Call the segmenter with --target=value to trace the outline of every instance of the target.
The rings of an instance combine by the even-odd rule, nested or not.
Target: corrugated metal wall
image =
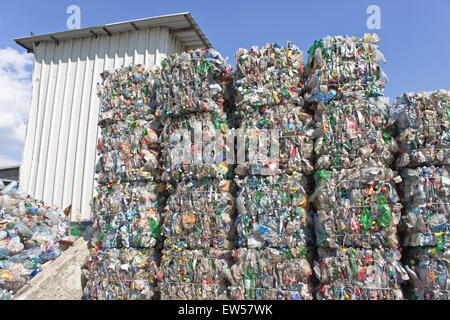
[[[112,35],[62,41],[58,44],[44,41],[35,47],[35,63],[32,82],[33,87],[30,114],[21,167],[20,186],[23,191],[48,204],[56,205],[63,209],[72,204],[72,220],[85,220],[91,217],[90,203],[94,190],[94,168],[97,160],[96,143],[99,131],[97,126],[99,107],[99,100],[97,96],[97,83],[101,82],[100,74],[104,71],[135,64],[150,66],[157,64],[167,55],[184,50],[183,44],[169,33],[169,29],[164,27],[153,28],[112,34]]]

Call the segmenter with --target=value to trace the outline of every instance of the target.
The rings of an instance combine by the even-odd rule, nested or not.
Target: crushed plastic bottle
[[[400,251],[393,249],[357,249],[353,248],[345,249],[330,249],[318,248],[318,257],[314,264],[314,271],[320,283],[318,289],[315,294],[318,300],[404,300],[401,284],[410,279],[407,272],[403,267],[400,261],[401,255]]]
[[[359,168],[327,171],[323,170],[315,172],[316,188],[310,199],[317,211],[314,215],[314,220],[316,235],[316,244],[321,247],[337,248],[346,247],[382,248],[383,247],[396,248],[399,244],[396,232],[401,216],[402,205],[396,191],[395,182],[400,180],[395,171],[385,168],[374,167],[372,168]]]
[[[415,167],[423,165],[450,165],[450,90],[441,90],[433,92],[406,93],[397,98],[392,108],[392,113],[395,119],[396,137],[399,147],[400,154],[395,163],[397,168],[410,167]]]
[[[180,248],[176,250],[163,250],[160,268],[159,280],[159,287],[161,300],[228,300],[227,289],[231,275],[229,267],[230,265],[231,252],[229,250],[215,249],[191,250],[183,250]]]
[[[403,234],[403,246],[421,247],[425,246],[436,247],[440,249],[450,244],[449,232],[450,204],[450,167],[437,167],[433,166],[425,167],[414,169],[406,168],[401,171],[401,175],[403,179],[400,190],[402,197],[401,199],[404,206],[402,221],[400,229]]]
[[[90,256],[88,256],[82,268],[83,295],[82,299],[87,300],[149,300],[153,299],[155,295],[156,279],[159,271],[158,266],[158,255],[153,249],[117,248],[104,249],[98,248],[92,248]]]

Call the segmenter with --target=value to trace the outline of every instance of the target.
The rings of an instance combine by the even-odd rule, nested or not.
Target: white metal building
[[[203,47],[209,49],[212,45],[189,13],[176,14],[124,22],[24,38],[15,39],[16,43],[34,53],[35,59],[32,82],[32,93],[30,113],[22,159],[19,182],[21,189],[35,198],[64,209],[72,204],[72,220],[85,220],[91,217],[90,202],[94,193],[94,168],[97,160],[96,151],[97,136],[99,131],[97,125],[99,109],[99,100],[97,96],[97,83],[101,82],[100,74],[104,71],[135,64],[150,66],[157,64],[165,57],[170,54]]]

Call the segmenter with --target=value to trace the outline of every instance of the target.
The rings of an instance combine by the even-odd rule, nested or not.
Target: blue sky
[[[289,1],[245,0],[211,1],[195,0],[135,1],[99,0],[81,1],[71,0],[45,1],[17,0],[0,2],[0,50],[12,47],[20,53],[25,52],[12,39],[29,35],[31,30],[35,35],[66,30],[66,8],[73,3],[81,8],[81,27],[85,27],[128,20],[187,11],[191,13],[212,43],[234,66],[234,53],[239,47],[248,48],[254,45],[261,46],[268,42],[277,42],[284,45],[288,39],[294,41],[305,53],[313,42],[327,35],[352,35],[361,36],[367,32],[377,32],[381,38],[380,47],[388,62],[383,68],[390,80],[384,93],[392,99],[406,91],[432,90],[441,88],[450,90],[450,0],[341,0]],[[381,30],[369,30],[366,25],[366,21],[369,16],[366,12],[367,6],[377,4],[381,10]],[[0,138],[0,155],[5,155],[14,160],[20,160],[21,146],[13,150],[1,149],[8,141],[3,134]],[[25,64],[24,70],[31,71],[30,59],[23,54],[20,61]],[[20,121],[27,123],[27,105],[19,110],[24,114]],[[3,105],[2,93],[0,93],[0,113],[10,108]],[[30,84],[27,78],[32,75],[30,73],[18,80],[25,85]],[[23,139],[23,134],[17,140]]]

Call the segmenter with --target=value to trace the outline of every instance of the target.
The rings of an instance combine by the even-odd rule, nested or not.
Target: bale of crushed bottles
[[[97,193],[93,202],[93,209],[96,221],[101,233],[100,238],[103,247],[107,248],[112,247],[141,247],[143,248],[154,247],[160,244],[161,237],[160,230],[160,207],[163,207],[165,191],[165,184],[157,182],[123,182],[106,185],[99,184],[96,189]]]
[[[162,175],[162,179],[166,181],[190,178],[196,179],[205,178],[216,178],[221,179],[233,177],[233,164],[227,164],[226,158],[227,152],[227,136],[231,131],[232,124],[227,118],[225,112],[220,116],[209,113],[196,113],[177,117],[168,118],[162,130],[160,139],[163,145],[161,156],[161,165],[165,171]]]
[[[449,300],[450,296],[450,251],[447,246],[439,248],[423,247],[410,248],[405,255],[405,268],[411,280],[405,290],[405,295],[408,300]]]
[[[306,90],[305,97],[305,101],[310,102],[322,101],[326,103],[332,100],[340,100],[344,98],[356,98],[375,97],[382,96],[384,91],[384,84],[388,79],[381,67],[382,63],[387,63],[377,44],[380,40],[379,35],[366,33],[362,38],[343,36],[327,36],[319,41],[315,41],[314,45],[308,50],[308,60],[305,69],[305,84]]]
[[[257,114],[263,115],[270,111],[274,105],[284,105],[289,109],[298,106],[303,106],[303,93],[304,85],[303,68],[304,60],[303,53],[293,42],[287,42],[287,46],[283,47],[276,44],[268,44],[261,48],[254,46],[250,50],[244,49],[239,49],[236,53],[236,72],[234,76],[236,111],[244,120]]]
[[[156,110],[155,97],[153,90],[153,70],[139,66],[125,67],[112,71],[106,71],[103,75],[103,83],[98,84],[98,94],[100,101],[100,113],[99,118],[100,136],[97,147],[99,158],[96,169],[98,182],[106,182],[152,180],[159,169],[159,132],[161,128],[160,120],[155,115]]]
[[[15,293],[37,274],[41,271],[44,263],[54,260],[80,237],[86,228],[80,223],[70,222],[63,211],[55,207],[51,207],[21,192],[17,187],[17,183],[13,182],[0,192],[0,289]],[[6,297],[10,295],[5,293]]]
[[[433,92],[406,93],[397,98],[393,106],[393,114],[395,119],[396,131],[396,137],[399,147],[399,156],[395,164],[397,168],[402,168],[406,166],[413,167],[424,165],[450,165],[450,90],[441,90]]]
[[[330,249],[318,248],[318,257],[314,263],[314,272],[320,283],[315,293],[317,300],[404,300],[403,292],[401,287],[402,283],[409,279],[408,274],[400,262],[401,254],[397,249],[357,249],[353,248],[345,249]]]
[[[393,123],[390,119],[389,98],[379,97],[377,98],[370,98],[333,100],[327,103],[318,102],[315,107],[315,129],[313,134],[314,142],[314,152],[316,157],[315,170],[330,169],[345,169],[364,166],[371,167],[375,166],[388,167],[394,162],[394,154],[398,148],[396,142],[392,137]]]
[[[404,208],[403,212],[402,221],[399,228],[403,235],[403,246],[421,247],[426,246],[432,247],[441,246],[449,246],[450,240],[448,233],[450,229],[449,225],[450,213],[450,167],[446,166],[440,167],[431,166],[427,167],[415,168],[417,169],[405,168],[401,171],[402,182],[399,191]]]
[[[90,256],[88,256],[83,266],[82,271],[83,295],[82,299],[87,300],[152,300],[155,296],[156,280],[158,272],[158,254],[154,249],[118,248],[92,248]]]
[[[156,99],[153,88],[155,79],[154,74],[156,70],[149,69],[141,65],[135,65],[104,72],[102,75],[103,82],[97,84],[97,93],[100,100],[100,110],[99,121],[124,121],[125,119],[132,118],[136,120],[145,120],[147,123],[155,125]]]
[[[297,173],[290,175],[250,176],[240,179],[235,179],[239,189],[236,201],[236,206],[238,214],[236,222],[239,246],[251,249],[267,247],[276,248],[290,248],[297,247],[305,249],[312,244],[312,236],[310,228],[311,222],[311,214],[309,210],[307,178],[302,174]]]
[[[226,111],[224,107],[224,89],[227,85],[229,75],[232,70],[232,66],[226,63],[218,51],[212,49],[196,49],[188,52],[176,53],[165,58],[161,63],[161,67],[155,71],[155,77],[153,88],[156,97],[157,115],[161,117],[176,117],[183,114],[203,112],[218,113],[222,113]]]
[[[150,181],[155,179],[159,175],[161,170],[160,159],[160,152],[158,148],[158,132],[150,128],[144,120],[135,121],[132,117],[124,121],[106,122],[100,122],[101,132],[97,147],[99,158],[96,166],[97,182],[102,183],[108,183],[120,181]]]
[[[161,300],[228,300],[227,287],[229,284],[231,251],[219,249],[185,250],[179,248],[174,250],[168,249],[163,250],[160,267],[160,272],[158,280],[160,295]]]
[[[235,201],[234,197],[235,191],[235,186],[231,180],[226,180],[208,179],[204,178],[199,180],[187,180],[181,181],[173,192],[169,197],[164,211],[162,214],[163,218],[162,233],[165,238],[164,243],[164,248],[183,249],[219,248],[226,249],[234,248],[236,235],[234,226],[235,218]]]
[[[383,247],[396,248],[399,243],[396,232],[398,224],[401,218],[401,211],[402,205],[396,191],[396,184],[402,180],[393,170],[386,168],[374,167],[370,168],[359,168],[327,171],[323,170],[315,172],[315,190],[310,199],[316,210],[313,217],[316,234],[316,246],[332,248],[349,247],[379,248]]]
[[[230,296],[231,300],[313,300],[311,281],[312,271],[303,249],[291,247],[282,249],[266,248],[261,250],[242,248],[233,251],[234,264],[231,269],[232,278],[230,280],[231,284],[229,288]]]
[[[308,174],[313,172],[313,145],[314,121],[312,116],[307,113],[302,111],[302,107],[293,107],[282,105],[273,106],[262,115],[249,116],[240,122],[240,129],[236,129],[234,135],[237,135],[238,148],[245,148],[245,161],[238,161],[234,172],[240,176],[261,174],[266,170],[273,171],[274,174],[285,173],[291,173],[295,171]],[[260,156],[250,162],[252,156]],[[271,166],[276,162],[275,168],[271,170]],[[263,145],[266,149],[262,150]],[[242,134],[243,138],[238,136]]]

